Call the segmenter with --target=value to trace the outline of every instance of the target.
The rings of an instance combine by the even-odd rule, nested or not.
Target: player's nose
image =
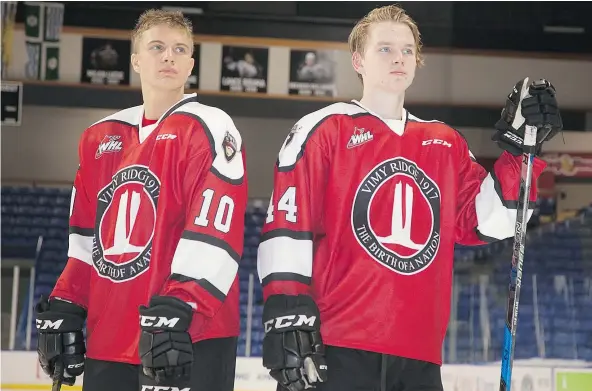
[[[170,48],[165,49],[162,54],[162,58],[163,62],[174,62],[174,56],[173,49],[169,47]]]
[[[399,51],[395,51],[397,50],[393,51],[392,62],[394,64],[402,64],[403,62],[403,54]]]

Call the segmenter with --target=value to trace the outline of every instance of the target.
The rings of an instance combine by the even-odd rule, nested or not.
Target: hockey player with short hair
[[[237,340],[240,331],[238,265],[243,249],[244,217],[247,201],[247,180],[242,139],[231,118],[222,110],[199,103],[196,94],[184,94],[184,87],[194,65],[192,55],[194,48],[191,24],[180,12],[149,10],[140,17],[132,35],[133,52],[130,63],[141,78],[143,105],[122,110],[90,126],[82,135],[79,146],[80,163],[72,191],[68,262],[48,300],[43,298],[37,306],[38,350],[40,364],[48,375],[64,376],[64,384],[71,384],[84,372],[83,391],[140,391],[160,389],[190,389],[194,391],[233,391]],[[87,329],[86,344],[82,332],[85,320]]]
[[[553,86],[543,80],[530,84],[527,78],[517,83],[508,98],[500,120],[496,124],[495,142],[504,150],[489,173],[476,162],[463,135],[443,122],[421,120],[404,109],[405,92],[413,81],[417,67],[422,64],[420,33],[414,21],[400,7],[390,6],[374,9],[355,26],[349,38],[353,67],[363,82],[362,100],[334,104],[302,117],[294,126],[280,150],[274,173],[274,186],[258,254],[258,272],[265,293],[263,363],[278,384],[278,390],[299,391],[314,385],[318,391],[442,391],[441,352],[449,318],[455,243],[477,245],[507,238],[514,235],[521,165],[521,146],[526,124],[537,126],[539,146],[563,128]],[[540,176],[546,164],[537,158],[534,164],[533,182]],[[533,185],[530,197],[533,208],[537,189]]]

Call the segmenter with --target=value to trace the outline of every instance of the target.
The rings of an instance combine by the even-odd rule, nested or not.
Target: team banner
[[[81,83],[115,85],[130,85],[130,67],[131,45],[130,40],[124,40],[83,37]]]
[[[335,75],[335,63],[333,50],[291,50],[290,55],[290,68],[289,91],[289,95],[322,96],[332,97],[336,96]]]
[[[201,46],[197,43],[194,47],[193,57],[194,61],[194,67],[185,85],[185,89],[198,89],[199,87],[200,60],[200,52]]]
[[[268,48],[238,47],[230,46],[223,46],[222,51],[222,64],[220,90],[225,91],[267,93],[268,65],[269,52]]]
[[[557,176],[567,177],[592,178],[592,154],[566,153],[545,153],[540,157],[548,163],[545,171],[551,172]]]
[[[25,43],[28,60],[25,66],[25,74],[27,78],[39,80],[59,80],[60,47],[61,31],[63,26],[64,12],[64,5],[60,3],[48,2],[25,2]]]

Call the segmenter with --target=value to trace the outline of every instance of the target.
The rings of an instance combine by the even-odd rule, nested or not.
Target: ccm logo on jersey
[[[50,320],[43,320],[37,319],[36,322],[36,328],[40,330],[52,329],[57,330],[60,328],[63,322],[63,318],[53,322]]]
[[[316,320],[316,316],[309,317],[305,315],[298,315],[298,319],[294,322],[294,319],[296,319],[297,315],[286,315],[288,316],[283,316],[272,319],[264,323],[264,328],[265,334],[273,329],[280,329],[290,327],[292,326],[297,327],[305,325],[305,324],[310,327],[314,327]]]
[[[155,386],[142,386],[142,391],[190,391],[190,387],[184,388],[173,387]]]
[[[161,140],[176,139],[177,137],[177,135],[173,134],[159,134],[158,136],[157,134],[156,140]]]
[[[451,146],[453,145],[443,140],[437,139],[432,139],[428,140],[424,140],[422,143],[423,146],[430,145],[441,145],[449,148],[453,147]]]
[[[161,317],[151,316],[144,316],[140,315],[140,322],[141,326],[150,327],[167,327],[174,328],[180,319],[178,317],[172,318]]]

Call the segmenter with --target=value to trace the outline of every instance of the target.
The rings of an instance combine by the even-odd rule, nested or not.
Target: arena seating
[[[527,247],[521,298],[516,358],[538,357],[592,359],[592,206],[575,218],[542,226],[530,231]],[[444,348],[445,362],[475,362],[500,359],[511,255],[510,251],[511,239],[493,245],[474,247],[458,247],[455,251],[455,306]],[[70,189],[14,186],[3,186],[1,191],[2,213],[2,258],[33,258],[38,237],[43,235],[43,246],[36,262],[34,300],[43,294],[47,295],[66,262]],[[239,355],[261,356],[263,333],[261,321],[262,307],[262,290],[257,276],[256,259],[261,229],[266,213],[266,201],[254,200],[249,203],[246,218],[244,254],[239,269],[241,291],[240,308],[242,317],[238,351]],[[18,325],[17,348],[24,349],[28,297],[24,298]],[[250,348],[247,352],[247,318],[249,298],[249,276],[251,276],[253,310]],[[32,347],[36,342],[35,328],[33,324]]]

